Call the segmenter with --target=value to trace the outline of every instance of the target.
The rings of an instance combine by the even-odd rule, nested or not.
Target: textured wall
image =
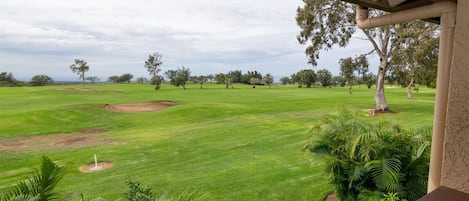
[[[464,192],[469,193],[469,11],[469,1],[465,0],[459,0],[458,4],[456,25],[454,43],[453,58],[448,105],[444,154],[442,173],[442,179],[441,184]]]

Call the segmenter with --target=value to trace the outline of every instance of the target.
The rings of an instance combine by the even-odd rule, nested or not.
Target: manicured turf
[[[47,155],[53,160],[69,168],[58,189],[61,193],[80,192],[89,198],[102,197],[112,200],[121,197],[126,189],[125,180],[132,179],[151,186],[156,194],[176,194],[186,190],[197,190],[209,193],[216,200],[321,200],[332,189],[323,175],[323,163],[319,158],[302,150],[305,142],[311,134],[306,131],[315,124],[320,116],[327,113],[335,113],[337,106],[345,106],[354,110],[374,108],[373,90],[355,87],[351,96],[346,88],[304,88],[277,86],[252,88],[246,85],[235,85],[235,89],[226,89],[221,85],[211,84],[201,91],[198,85],[190,85],[186,91],[166,84],[157,92],[150,85],[127,84],[103,85],[74,85],[39,87],[0,88],[0,142],[15,140],[19,137],[68,133],[88,129],[108,129],[107,133],[99,137],[110,142],[90,147],[58,147],[41,144],[32,150],[0,151],[0,193],[5,191],[19,180],[25,178],[37,166],[42,155]],[[434,90],[421,88],[414,100],[407,100],[405,88],[386,88],[387,96],[391,109],[399,113],[370,117],[371,121],[384,119],[399,123],[406,129],[432,126]],[[115,113],[104,109],[104,104],[146,102],[169,99],[178,105],[159,112],[141,113]],[[100,160],[113,162],[114,166],[110,169],[93,173],[80,173],[77,167],[93,162],[93,154],[97,154]],[[91,91],[58,90],[58,89],[85,88]]]

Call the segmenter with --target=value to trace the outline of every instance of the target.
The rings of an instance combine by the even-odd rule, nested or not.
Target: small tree
[[[124,74],[119,77],[118,81],[119,83],[123,83],[125,82],[130,83],[130,82],[133,77],[133,75],[128,73],[126,74]]]
[[[292,83],[292,81],[289,77],[285,76],[281,78],[280,77],[280,81],[282,85],[287,85]]]
[[[170,79],[170,84],[171,84],[177,87],[182,86],[184,90],[185,89],[187,88],[185,86],[190,77],[190,69],[183,66],[182,67],[177,69],[178,70],[167,70],[169,71],[165,72],[166,76]]]
[[[355,79],[354,72],[356,68],[356,66],[352,58],[350,57],[344,59],[340,59],[339,63],[340,63],[341,74],[345,79],[349,87],[349,93],[351,96],[352,92],[352,89],[353,83]]]
[[[136,79],[136,82],[140,84],[147,83],[149,82],[147,78],[143,77],[140,77]]]
[[[210,83],[213,82],[213,81],[215,77],[213,74],[210,74],[206,76],[208,80]]]
[[[368,89],[372,89],[370,88],[372,87],[375,82],[376,84],[376,76],[371,72],[370,72],[366,74],[365,75],[363,78],[363,80],[367,86]]]
[[[356,69],[358,73],[358,81],[359,87],[362,82],[366,82],[364,79],[369,70],[369,64],[367,59],[365,55],[361,55],[355,58]]]
[[[263,80],[264,84],[269,86],[269,88],[271,88],[271,84],[272,84],[274,79],[272,75],[268,73],[263,77]]]
[[[305,70],[301,70],[295,74],[295,78],[298,83],[299,87],[301,87],[305,84],[307,88],[309,88],[315,83],[316,79],[316,73],[311,69],[303,69]]]
[[[251,79],[254,78],[258,78],[258,80],[262,80],[262,74],[256,70],[254,71],[247,71],[247,73],[242,75],[241,82],[247,84],[251,84]],[[233,74],[231,71],[229,74],[232,74],[230,75],[235,76],[237,74]],[[234,77],[233,76],[233,79],[234,81]]]
[[[253,78],[250,78],[249,82],[253,87],[254,89],[255,87],[255,85],[260,85],[262,82],[262,80],[256,77],[251,77]]]
[[[8,86],[6,87],[13,86],[20,86],[24,84],[22,82],[15,79],[12,73],[5,72],[1,72],[0,75],[0,86]]]
[[[32,77],[30,83],[33,86],[45,86],[45,85],[53,83],[53,79],[50,77],[46,75],[36,75]]]
[[[332,76],[331,72],[326,69],[322,69],[317,71],[317,78],[320,83],[321,81],[321,85],[324,87],[330,86],[332,83]]]
[[[342,76],[335,76],[331,79],[334,81],[332,81],[335,87],[338,83],[339,86],[344,87],[346,84],[346,79]]]
[[[203,84],[207,82],[208,80],[209,79],[205,76],[195,76],[194,78],[193,76],[193,81],[196,83],[200,84],[200,89],[203,89]]]
[[[91,82],[92,84],[96,84],[94,83],[99,82],[100,79],[96,76],[89,76],[91,77],[86,77],[85,80],[87,80]]]
[[[145,67],[154,81],[152,84],[155,84],[155,90],[156,90],[160,89],[160,85],[162,81],[158,75],[158,74],[161,70],[160,65],[162,65],[162,55],[159,53],[154,53],[151,55],[149,55],[149,57],[145,63],[144,67]]]
[[[230,85],[231,87],[232,89],[233,87],[232,82],[233,80],[232,75],[230,73],[226,74],[222,73],[220,73],[215,75],[215,80],[217,84],[225,84],[227,89],[228,89]]]
[[[70,70],[71,68],[72,72],[78,74],[80,79],[82,80],[82,85],[84,85],[85,75],[85,71],[86,73],[89,69],[89,65],[88,67],[87,62],[82,59],[75,59],[74,61],[75,63],[71,65],[70,66]]]
[[[119,78],[121,78],[117,75],[112,75],[114,76],[110,76],[108,79],[108,82],[117,83],[119,82]]]

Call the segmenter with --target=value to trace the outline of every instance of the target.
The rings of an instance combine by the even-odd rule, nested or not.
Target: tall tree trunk
[[[413,99],[412,88],[412,87],[414,80],[412,77],[411,80],[407,87],[407,98],[409,99]]]
[[[386,58],[381,58],[377,79],[376,89],[375,96],[376,110],[381,111],[386,111],[386,112],[390,111],[387,103],[384,91],[384,81],[388,64],[388,62]]]
[[[352,86],[354,85],[350,84],[349,85],[349,89],[348,87],[349,93],[349,95],[352,95]]]

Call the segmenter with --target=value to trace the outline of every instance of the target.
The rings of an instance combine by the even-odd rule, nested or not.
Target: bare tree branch
[[[368,30],[360,28],[364,33],[367,37],[370,42],[371,42],[374,48],[374,49],[380,57],[382,56],[382,52],[374,39],[373,39],[368,31]]]

